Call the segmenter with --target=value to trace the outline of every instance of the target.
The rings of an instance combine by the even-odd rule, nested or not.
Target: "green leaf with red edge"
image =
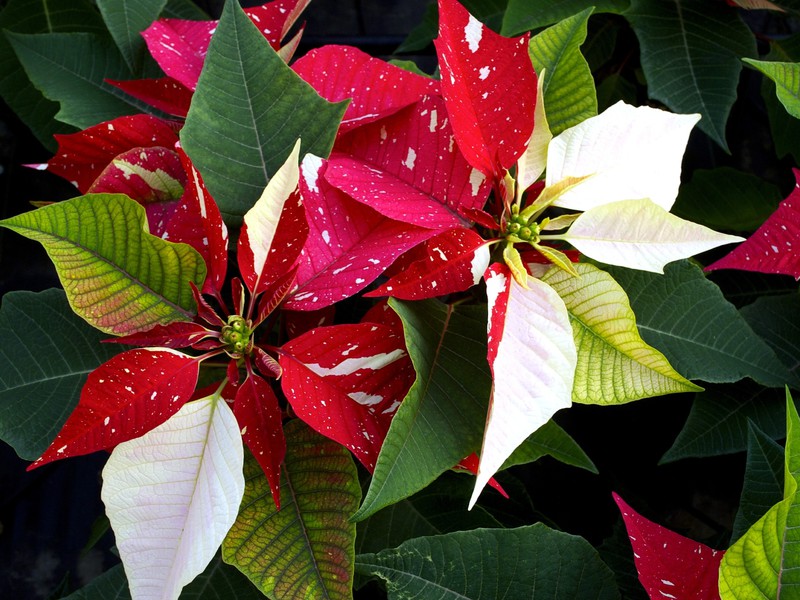
[[[81,193],[87,193],[92,185],[114,158],[134,148],[161,147],[171,149],[178,140],[176,124],[148,115],[133,115],[121,117],[95,125],[77,133],[57,135],[58,149],[54,157],[45,163],[28,166],[54,173],[73,183]]]
[[[425,96],[418,102],[384,119],[358,128],[347,135],[339,138],[325,173],[326,180],[352,197],[390,218],[427,228],[442,230],[465,225],[461,210],[482,208],[488,195],[491,183],[480,171],[470,165],[459,150],[444,101],[439,96]]]
[[[79,403],[46,451],[29,468],[35,468],[54,460],[91,453],[98,450],[109,449],[120,443],[140,436],[167,420],[190,398],[197,382],[199,367],[199,359],[166,348],[154,349],[132,349],[117,355],[91,372],[81,392]]]
[[[363,323],[316,328],[284,344],[280,351],[280,364],[283,369],[282,388],[295,413],[315,430],[347,447],[370,471],[374,471],[375,463],[392,419],[414,379],[414,372],[402,337],[393,333],[389,327],[375,323]]]
[[[310,232],[299,262],[297,286],[284,307],[294,310],[318,310],[353,295],[368,285],[402,254],[433,235],[433,231],[387,218],[331,186],[324,178],[325,163],[317,157],[308,154],[302,162],[301,193],[309,222]]]
[[[489,244],[470,228],[456,228],[437,235],[426,243],[426,257],[415,262],[366,296],[371,297],[390,296],[405,300],[417,300],[441,296],[463,291],[479,283],[490,261]]]
[[[797,183],[788,197],[780,203],[777,209],[748,239],[726,256],[706,267],[706,271],[718,269],[736,269],[766,273],[790,275],[800,281],[800,170],[795,168],[794,172]]]
[[[486,312],[483,306],[450,306],[434,300],[405,303],[392,299],[389,304],[400,316],[403,322],[406,345],[417,375],[416,380],[394,416],[379,456],[371,483],[363,504],[353,519],[360,520],[389,505],[418,491],[480,447],[491,386],[491,377],[486,357]]]
[[[146,331],[155,325],[191,319],[196,309],[190,283],[201,284],[206,274],[206,268],[200,255],[188,245],[167,242],[148,233],[143,207],[125,196],[98,194],[82,196],[50,205],[1,221],[0,225],[42,243],[54,263],[73,310],[101,331],[116,335]]]
[[[234,412],[245,443],[261,467],[269,483],[275,505],[279,511],[281,506],[280,487],[280,467],[286,452],[286,442],[282,428],[281,411],[276,397],[269,382],[248,368],[247,377],[237,388],[234,404]]]
[[[327,45],[320,48],[312,50],[293,64],[292,69],[328,101],[335,102],[350,99],[339,130],[339,135],[387,116],[419,100],[425,95],[438,94],[439,86],[437,81],[405,70],[373,57],[354,47],[334,45]]]
[[[528,55],[529,33],[517,38],[504,38],[483,25],[455,0],[439,0],[439,36],[435,41],[442,77],[441,86],[458,145],[468,162],[486,175],[502,178],[504,169],[510,168],[524,151],[533,130],[537,86],[535,73]]]
[[[325,156],[330,152],[345,105],[328,103],[285,64],[235,2],[227,2],[208,51],[208,55],[181,136],[182,145],[204,178],[206,184],[229,224],[240,224],[242,216],[260,196],[267,182],[285,161],[299,137],[303,140],[302,152]]]
[[[617,495],[612,494],[622,514],[633,549],[635,561],[640,581],[651,598],[690,598],[700,600],[719,600],[720,596],[718,586],[720,563],[723,559],[724,551],[715,550],[703,544],[682,536],[646,519],[637,513]]]
[[[303,248],[309,231],[299,190],[299,163],[300,139],[283,165],[270,180],[260,198],[244,216],[244,225],[241,230],[238,246],[238,261],[243,280],[252,294],[259,294],[293,267]]]
[[[355,533],[355,524],[348,519],[358,505],[360,494],[357,470],[348,451],[337,443],[326,439],[310,429],[297,418],[286,424],[287,452],[282,472],[281,495],[284,499],[281,511],[276,510],[268,485],[261,468],[252,456],[246,456],[244,470],[246,484],[244,497],[237,520],[232,527],[222,545],[223,559],[243,572],[268,596],[277,600],[292,600],[299,597],[341,600],[352,598]]]
[[[188,179],[183,196],[174,213],[165,226],[162,237],[171,241],[187,243],[197,250],[204,259],[208,272],[201,291],[207,294],[219,293],[224,283],[227,267],[228,232],[216,203],[208,192],[200,174],[178,144],[176,149]]]

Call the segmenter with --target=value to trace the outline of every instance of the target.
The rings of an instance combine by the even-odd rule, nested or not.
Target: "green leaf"
[[[749,600],[753,598],[797,598],[800,587],[800,530],[797,523],[800,519],[800,496],[798,492],[798,477],[800,473],[800,419],[787,388],[786,395],[787,419],[787,439],[785,452],[783,500],[774,506],[725,552],[720,568],[719,588],[721,600]]]
[[[506,469],[519,464],[527,464],[535,461],[544,456],[550,456],[563,463],[584,469],[597,475],[597,468],[583,450],[569,434],[551,419],[527,438],[511,455],[503,464],[502,469]]]
[[[138,73],[146,51],[146,45],[140,33],[157,19],[168,0],[97,0],[97,5],[108,29],[131,72]]]
[[[239,516],[222,545],[223,558],[227,563],[235,565],[267,596],[274,599],[315,598],[352,598],[352,592],[355,532],[355,525],[348,520],[356,509],[360,498],[357,471],[349,452],[339,445],[314,432],[297,418],[285,424],[287,451],[282,473],[281,486],[282,509],[276,510],[267,479],[255,458],[247,454],[244,469],[246,486]]]
[[[356,552],[360,554],[378,551],[400,545],[404,541],[414,538],[482,527],[498,528],[503,525],[479,505],[467,511],[467,505],[474,483],[470,477],[448,471],[427,487],[409,498],[402,500],[383,509],[357,524]]]
[[[761,297],[751,304],[741,309],[741,314],[757,334],[761,336],[774,351],[778,357],[795,377],[800,377],[800,321],[798,317],[800,313],[800,295],[795,292],[786,295]]]
[[[629,6],[629,0],[555,0],[535,2],[528,0],[509,0],[508,7],[503,20],[501,33],[506,36],[512,36],[531,30],[554,24],[564,20],[590,7],[594,7],[594,13],[623,13]]]
[[[30,81],[5,35],[0,34],[0,94],[12,110],[33,132],[48,149],[55,152],[56,144],[52,136],[56,133],[65,133],[73,131],[71,127],[54,119],[59,107],[57,103],[47,99]],[[105,32],[103,23],[96,10],[85,0],[11,0],[0,13],[0,31],[6,30],[12,32],[29,34],[80,31],[87,31],[101,34]]]
[[[768,511],[772,506],[781,501],[783,489],[783,473],[784,449],[750,421],[748,431],[747,460],[742,493],[732,532],[732,541],[738,539]]]
[[[578,359],[572,398],[574,402],[603,405],[624,403],[643,398],[672,393],[695,391],[700,389],[675,371],[661,352],[647,345],[640,336],[636,326],[636,319],[625,292],[609,274],[590,264],[575,264],[580,276],[574,277],[559,269],[551,269],[542,277],[563,299],[568,311],[578,354]]]
[[[82,129],[120,116],[144,112],[155,113],[153,109],[104,81],[107,79],[118,80],[133,79],[132,74],[112,42],[105,37],[90,33],[17,34],[8,32],[6,35],[31,81],[48,99],[60,102],[60,109],[55,117],[61,121]]]
[[[744,58],[744,62],[760,71],[776,84],[776,94],[788,113],[794,117],[800,119],[800,64],[796,63],[784,62],[761,61]]]
[[[390,304],[403,321],[406,344],[417,375],[415,382],[393,418],[378,459],[371,483],[361,507],[353,518],[360,521],[382,508],[418,491],[470,454],[480,449],[491,387],[491,376],[487,360],[486,329],[486,308],[482,306],[450,306],[434,300],[409,303],[390,300]]]
[[[107,336],[92,328],[72,312],[63,291],[52,289],[38,293],[17,291],[7,293],[3,298],[0,310],[0,439],[12,446],[20,457],[26,460],[33,460],[40,456],[50,444],[78,402],[79,395],[87,374],[119,352],[120,346],[100,344]]]
[[[308,152],[325,158],[330,151],[347,102],[332,104],[323,99],[293,72],[271,47],[236,2],[227,2],[215,34],[211,41],[206,59],[181,136],[183,147],[203,176],[206,185],[229,223],[239,225],[242,216],[260,196],[270,178],[286,160],[299,137],[302,141],[301,156]]]
[[[660,460],[662,464],[686,458],[716,456],[744,451],[747,447],[748,423],[752,422],[773,439],[782,437],[785,426],[785,417],[782,399],[777,390],[762,388],[751,383],[743,382],[734,386],[715,386],[703,393],[696,395],[686,423],[671,447]]]
[[[593,10],[589,8],[571,17],[567,18],[535,36],[529,41],[529,53],[536,72],[541,73],[545,70],[543,87],[544,93],[544,105],[550,130],[554,136],[571,127],[597,114],[597,102],[594,82],[589,66],[580,51],[580,46],[586,38],[588,19]]]
[[[690,0],[672,0],[666,1],[632,0],[630,9],[625,13],[635,32],[641,46],[641,61],[648,84],[649,98],[661,101],[676,113],[699,113],[703,116],[698,126],[728,152],[725,136],[725,127],[731,107],[736,99],[742,57],[756,57],[755,39],[734,9],[721,2],[697,2]]]
[[[200,288],[206,274],[206,267],[200,254],[187,244],[175,244],[147,233],[147,223],[144,208],[126,196],[118,194],[89,194],[56,203],[1,221],[0,225],[42,243],[54,264],[73,310],[101,331],[116,335],[133,333],[178,320],[192,320],[195,310],[190,281]]]
[[[377,576],[386,582],[389,599],[420,598],[489,600],[527,598],[550,599],[575,598],[609,599],[620,598],[613,575],[588,542],[582,538],[553,530],[540,523],[535,525],[513,529],[483,529],[412,539],[396,548],[357,556],[356,568],[358,573]]]
[[[756,334],[732,304],[725,299],[716,285],[706,279],[700,268],[687,261],[677,261],[666,266],[664,275],[613,267],[607,269],[627,293],[637,319],[640,334],[645,341],[663,352],[673,367],[689,379],[698,379],[713,383],[732,382],[749,377],[765,386],[782,387],[788,382],[794,384],[797,380],[780,361],[773,350]]]
[[[250,581],[235,568],[224,563],[218,553],[205,570],[183,589],[180,595],[180,600],[263,600],[264,596]],[[130,594],[123,567],[119,564],[92,580],[88,585],[64,598],[63,600],[130,600]]]
[[[751,232],[758,228],[775,210],[783,197],[779,188],[757,176],[727,167],[708,170],[697,169],[694,173],[691,181],[681,186],[678,197],[671,211],[677,216],[713,229],[742,232]]]

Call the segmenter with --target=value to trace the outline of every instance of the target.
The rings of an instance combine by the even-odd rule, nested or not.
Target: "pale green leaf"
[[[585,539],[554,530],[539,524],[512,529],[480,529],[412,539],[393,549],[384,550],[376,554],[364,554],[357,557],[356,570],[362,574],[380,577],[386,584],[389,599],[434,598],[442,600],[486,600],[528,598],[560,600],[566,598],[602,600],[620,598],[613,574]]]
[[[592,12],[592,7],[564,20],[531,38],[529,45],[529,52],[535,71],[541,75],[544,80],[542,89],[550,132],[555,135],[597,114],[597,103],[594,82],[589,66],[580,51],[580,45],[586,40],[588,19]]]
[[[721,600],[750,600],[756,598],[796,598],[800,592],[800,510],[800,495],[798,491],[798,477],[800,473],[800,419],[787,389],[786,395],[787,415],[787,438],[784,463],[784,473],[783,500],[774,506],[760,519],[734,544],[725,553],[720,568],[719,589]]]
[[[130,80],[133,76],[122,57],[108,38],[90,33],[54,33],[30,35],[10,33],[6,35],[30,79],[46,98],[61,103],[56,119],[82,129],[120,116],[144,112],[155,113],[154,109],[126,94],[104,80]]]
[[[371,483],[362,505],[354,519],[363,519],[380,509],[417,492],[463,459],[480,448],[491,387],[491,375],[487,361],[486,328],[486,309],[479,306],[451,306],[432,300],[410,303],[390,300],[390,304],[403,320],[406,344],[417,375],[415,382],[393,418],[378,459]]]
[[[686,261],[668,264],[663,275],[613,267],[607,269],[626,291],[637,319],[637,325],[643,340],[661,351],[677,371],[689,379],[720,383],[738,381],[746,376],[766,386],[782,387],[788,382],[793,383],[797,380],[780,361],[773,350],[755,333],[732,304],[725,299],[717,286],[707,280],[700,268]]]
[[[575,264],[581,277],[573,277],[558,269],[550,269],[541,279],[556,290],[567,307],[578,353],[578,360],[572,398],[576,402],[592,404],[618,404],[648,397],[672,393],[700,390],[674,370],[662,353],[642,341],[636,326],[636,319],[624,291],[609,274],[589,264]]]
[[[41,243],[53,262],[73,310],[101,331],[116,335],[133,333],[178,320],[191,320],[196,310],[189,282],[201,287],[206,274],[206,267],[201,256],[190,245],[170,243],[148,233],[144,208],[126,196],[117,194],[88,194],[56,203],[1,221],[0,225]]]
[[[287,449],[281,480],[282,509],[276,510],[268,482],[256,459],[248,455],[244,465],[245,493],[238,517],[223,543],[223,559],[243,572],[266,596],[277,600],[291,600],[298,598],[346,599],[352,597],[355,526],[349,519],[358,506],[360,494],[356,467],[348,451],[338,444],[322,437],[296,418],[285,424]]]
[[[504,16],[501,33],[506,36],[513,36],[531,30],[554,24],[562,21],[591,6],[593,7],[595,13],[621,13],[629,7],[629,0],[552,0],[531,2],[531,0],[509,0],[507,9]]]
[[[675,216],[649,199],[636,200],[625,200],[601,205],[590,209],[578,217],[568,231],[561,237],[587,256],[604,263],[663,274],[663,267],[670,262],[689,257],[723,245],[745,241],[742,237],[720,233]]]
[[[97,5],[109,31],[132,73],[137,73],[140,68],[145,54],[146,48],[141,32],[149,26],[159,15],[167,3],[167,0],[97,0]]]
[[[206,59],[181,136],[181,143],[197,168],[202,172],[205,182],[227,221],[238,226],[241,218],[260,196],[270,178],[286,160],[298,138],[302,139],[301,156],[311,153],[325,158],[330,152],[346,103],[332,104],[324,100],[306,83],[297,76],[275,52],[236,2],[227,2],[221,19],[209,47]]]
[[[648,84],[649,98],[661,101],[676,113],[700,113],[702,117],[699,127],[727,151],[725,128],[730,110],[737,97],[737,90],[742,58],[756,56],[755,39],[736,11],[722,2],[699,2],[691,0],[632,0],[630,9],[625,13],[635,32],[641,48],[641,61]]]
[[[761,72],[775,83],[777,96],[789,114],[796,118],[800,119],[800,63],[762,61],[754,60],[745,58],[743,61]]]
[[[14,448],[22,459],[31,460],[38,458],[50,444],[78,402],[79,394],[88,373],[121,351],[121,347],[100,343],[107,336],[96,330],[72,312],[63,291],[52,289],[39,293],[20,291],[9,292],[3,297],[0,312],[0,438]]]
[[[133,598],[158,598],[164,600],[177,600],[183,587],[205,570],[237,516],[245,485],[242,473],[243,445],[239,427],[231,409],[218,393],[187,403],[169,419],[143,436],[121,443],[114,448],[103,470],[102,497],[120,554]]]

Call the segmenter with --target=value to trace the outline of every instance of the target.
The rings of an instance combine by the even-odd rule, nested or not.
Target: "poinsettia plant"
[[[0,220],[0,226],[43,245],[63,289],[9,293],[2,299],[0,437],[30,463],[29,470],[104,451],[101,499],[121,563],[76,593],[85,598],[127,593],[134,599],[194,597],[348,598],[357,595],[481,598],[539,593],[568,598],[620,596],[744,598],[792,585],[791,514],[796,491],[793,455],[796,413],[787,387],[798,387],[797,277],[800,230],[795,185],[779,205],[780,190],[726,166],[715,177],[693,166],[684,183],[691,139],[729,151],[723,128],[733,100],[722,100],[743,59],[779,84],[777,97],[792,116],[800,114],[790,93],[793,64],[755,60],[738,11],[782,7],[729,5],[701,9],[691,25],[656,0],[547,8],[509,0],[499,25],[481,2],[437,1],[435,26],[423,24],[404,46],[408,49],[433,37],[437,76],[340,44],[302,50],[304,0],[276,0],[247,10],[228,0],[217,21],[203,16],[188,1],[111,2],[63,7],[63,30],[52,27],[49,5],[17,1],[0,13],[8,29],[1,55],[10,67],[0,93],[55,154],[26,167],[60,176],[77,189],[67,200],[36,198],[37,208]],[[735,533],[764,545],[755,551],[731,535],[708,546],[648,521],[615,495],[628,534],[609,538],[623,549],[597,548],[524,503],[528,493],[514,474],[544,456],[597,474],[594,463],[568,431],[572,405],[617,406],[671,394],[696,395],[691,415],[664,461],[747,449],[750,462]],[[677,62],[673,88],[651,65],[658,52],[672,52],[662,33],[710,33],[712,22],[729,33],[714,42],[736,58],[737,68]],[[629,94],[628,60],[592,55],[598,84],[581,49],[590,21],[608,34],[636,33],[651,103]],[[795,279],[740,310],[725,297],[759,296],[747,285],[711,280],[717,271],[792,275]],[[757,391],[715,432],[705,433],[730,384],[748,377]],[[785,406],[789,417],[782,494],[774,495],[777,431],[761,432]],[[82,55],[107,66],[99,70],[72,60]],[[768,393],[787,386],[786,403]],[[642,587],[625,583],[636,571]],[[766,544],[773,530],[781,548]],[[699,44],[698,54],[720,55]]]

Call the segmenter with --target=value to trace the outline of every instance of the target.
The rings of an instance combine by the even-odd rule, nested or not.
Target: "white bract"
[[[216,394],[186,404],[170,419],[141,437],[119,444],[112,453],[103,471],[102,499],[116,539],[133,600],[177,600],[183,587],[203,571],[215,554],[236,518],[244,492],[242,439],[235,417],[225,401]]]

